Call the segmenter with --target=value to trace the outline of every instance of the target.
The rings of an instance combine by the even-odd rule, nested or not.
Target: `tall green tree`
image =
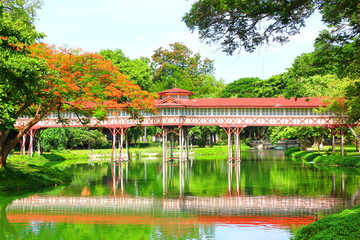
[[[221,95],[221,97],[226,98],[230,98],[234,97],[239,98],[249,98],[258,97],[256,91],[256,87],[262,80],[258,78],[241,78],[237,80],[226,85],[226,86]]]
[[[103,50],[98,53],[104,57],[104,58],[113,62],[115,66],[117,66],[120,72],[128,76],[131,81],[135,84],[139,85],[143,90],[149,91],[152,86],[152,71],[150,65],[150,59],[142,57],[138,59],[134,59],[132,60],[124,54],[122,50],[117,49],[115,50]]]
[[[21,6],[16,5],[14,6],[6,2],[6,6],[2,1],[0,4],[0,168],[6,165],[5,160],[8,154],[13,147],[17,143],[18,139],[9,139],[10,134],[17,118],[23,114],[24,110],[29,108],[32,104],[41,101],[41,96],[34,94],[37,90],[39,86],[44,86],[45,82],[42,77],[48,72],[47,67],[44,61],[29,56],[27,47],[34,43],[43,36],[35,30],[28,17],[21,17],[22,15],[27,16],[25,11],[21,11]]]
[[[197,30],[201,39],[209,43],[220,43],[224,52],[231,54],[237,50],[243,49],[248,52],[253,52],[258,46],[275,42],[283,44],[289,41],[289,37],[300,33],[301,28],[305,27],[305,20],[318,11],[322,16],[322,21],[330,27],[329,36],[321,35],[320,38],[331,40],[333,44],[341,44],[351,40],[360,33],[360,23],[359,16],[358,1],[354,0],[345,1],[341,0],[299,0],[289,1],[285,0],[273,1],[268,1],[256,0],[252,1],[232,0],[199,0],[194,3],[189,11],[183,18],[183,20],[189,29],[193,31]]]
[[[204,83],[205,79],[209,74],[213,74],[214,70],[213,61],[206,58],[204,60],[199,53],[193,53],[188,47],[181,43],[177,42],[170,45],[170,49],[164,49],[161,47],[156,50],[152,57],[154,68],[154,75],[153,92],[157,92],[176,87],[182,88],[194,92],[196,96],[201,92],[201,88]]]
[[[206,75],[204,75],[202,81],[198,87],[199,87],[197,97],[202,98],[219,98],[222,92],[226,86],[223,79],[217,80],[214,75],[208,74]]]
[[[288,83],[289,77],[287,73],[283,73],[278,75],[273,76],[268,79],[261,81],[257,82],[254,91],[256,93],[257,97],[266,98],[276,97],[283,96],[288,86]]]

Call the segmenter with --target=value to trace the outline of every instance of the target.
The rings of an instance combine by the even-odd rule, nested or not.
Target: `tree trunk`
[[[11,139],[8,139],[9,133],[3,132],[1,132],[0,137],[0,168],[6,168],[7,166],[7,158],[11,151],[16,145],[21,136],[20,135],[19,137],[20,133],[17,134],[17,136]]]
[[[302,149],[304,151],[306,151],[307,145],[306,147],[307,138],[302,138],[304,139],[300,139],[301,150]]]
[[[16,145],[22,137],[24,135],[37,123],[49,112],[49,109],[42,109],[42,106],[39,106],[33,119],[30,120],[23,128],[19,129],[18,128],[18,133],[13,138],[9,138],[10,133],[10,129],[8,129],[4,131],[0,131],[0,168],[5,168],[7,159],[8,156],[11,151]],[[24,106],[25,109],[28,106]]]
[[[4,154],[3,151],[0,150],[0,152],[2,152],[0,156],[0,168],[6,168],[6,166],[7,154]]]

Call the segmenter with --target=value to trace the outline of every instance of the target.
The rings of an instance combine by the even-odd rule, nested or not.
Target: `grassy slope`
[[[351,240],[360,239],[360,205],[358,205],[352,209],[347,209],[337,214],[330,215],[311,224],[303,227],[299,229],[293,239],[294,240],[309,240],[307,239],[315,240],[338,239]]]
[[[286,151],[284,155],[290,156],[308,161],[314,161],[315,164],[331,166],[354,167],[360,167],[360,153],[355,151],[355,147],[347,146],[346,149],[346,157],[341,157],[340,153],[338,148],[335,154],[327,150],[323,151],[319,153],[316,151],[313,152],[303,151],[299,148],[291,148]]]

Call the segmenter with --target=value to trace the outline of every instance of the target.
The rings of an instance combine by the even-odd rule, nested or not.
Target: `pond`
[[[222,156],[196,156],[193,160],[185,162],[174,162],[162,164],[161,160],[141,159],[112,165],[107,162],[71,165],[65,169],[73,175],[72,183],[65,186],[58,186],[46,192],[28,194],[24,196],[8,197],[0,197],[1,209],[1,220],[0,239],[227,239],[289,239],[297,229],[326,215],[351,206],[359,199],[360,174],[358,169],[346,169],[321,167],[285,158],[282,151],[270,150],[262,152],[252,151],[242,153],[242,162],[230,163]]]

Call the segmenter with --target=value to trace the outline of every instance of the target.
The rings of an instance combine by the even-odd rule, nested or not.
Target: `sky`
[[[230,56],[222,52],[218,45],[209,45],[200,41],[196,32],[191,32],[182,21],[182,17],[191,7],[193,0],[68,0],[43,0],[44,4],[37,14],[38,19],[35,25],[37,30],[46,34],[46,38],[41,41],[63,47],[78,48],[88,52],[98,52],[105,49],[115,50],[120,49],[131,59],[142,57],[151,58],[155,50],[161,47],[169,50],[169,44],[181,42],[191,49],[194,53],[199,53],[204,58],[208,58],[214,61],[216,79],[222,79],[227,83],[246,77],[257,77],[264,79],[285,72],[291,65],[294,59],[301,54],[313,51],[313,42],[320,30],[324,29],[319,16],[311,17],[307,22],[307,27],[302,30],[301,34],[291,38],[289,43],[282,45],[274,45],[263,47],[251,54],[243,52]]]

